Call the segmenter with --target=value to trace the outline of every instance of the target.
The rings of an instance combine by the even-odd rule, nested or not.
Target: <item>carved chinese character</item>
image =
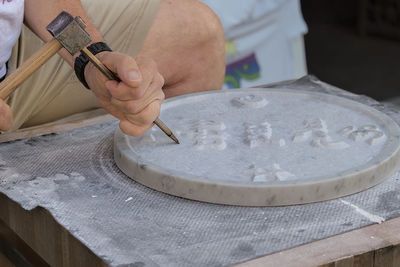
[[[331,137],[329,136],[329,132],[325,121],[319,118],[316,119],[306,120],[303,122],[304,128],[294,134],[292,141],[296,143],[305,142],[311,139],[310,144],[315,147],[319,147],[333,149],[344,149],[350,146],[342,141],[333,141]]]
[[[364,141],[370,145],[375,145],[379,143],[384,140],[385,135],[377,126],[373,125],[365,125],[357,128],[353,126],[350,126],[346,127],[339,131],[340,134],[347,137],[355,142],[360,142]]]
[[[252,148],[257,147],[264,144],[269,144],[276,145],[280,146],[280,147],[285,145],[285,141],[282,139],[273,140],[272,137],[272,130],[271,126],[268,122],[264,122],[258,125],[248,123],[244,123],[245,129],[245,143],[246,143]]]
[[[210,149],[217,150],[224,150],[226,147],[226,140],[228,135],[226,133],[226,126],[222,123],[217,122],[210,120],[201,120],[192,122],[190,129],[184,133],[180,134],[183,136],[189,137],[193,139],[195,149],[200,150]]]
[[[246,95],[248,96],[244,96],[233,98],[232,101],[233,104],[238,107],[255,108],[261,108],[267,105],[268,103],[268,101],[264,98],[262,96],[254,95]]]

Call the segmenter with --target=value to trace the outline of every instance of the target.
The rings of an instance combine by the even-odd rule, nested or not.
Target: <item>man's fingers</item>
[[[150,104],[141,112],[137,114],[133,114],[127,115],[125,113],[125,119],[120,121],[120,127],[123,132],[129,135],[133,136],[137,136],[141,135],[147,131],[148,129],[152,127],[154,121],[158,118],[160,111],[161,101],[155,101]]]
[[[165,97],[164,92],[161,90],[155,92],[145,100],[135,100],[121,101],[114,98],[111,99],[111,104],[127,115],[131,114],[135,114],[139,113],[145,108],[152,102],[157,100],[158,101],[164,101]]]
[[[153,123],[159,115],[161,104],[165,97],[164,93],[162,89],[164,82],[162,75],[158,72],[156,63],[152,59],[144,57],[134,59],[126,55],[114,52],[103,52],[98,54],[100,59],[112,72],[116,73],[122,82],[105,80],[100,72],[91,66],[85,69],[85,76],[93,91],[99,99],[99,103],[109,112],[116,117],[120,119],[120,127],[123,132],[129,135],[138,136],[142,134],[152,127]]]
[[[151,60],[147,60],[140,64],[140,70],[142,77],[140,82],[133,83],[128,82],[121,77],[122,82],[118,83],[114,81],[110,81],[106,83],[107,88],[112,96],[112,97],[122,101],[130,100],[134,100],[138,99],[143,98],[146,92],[151,85],[157,85],[156,87],[162,88],[164,84],[164,78],[158,73],[156,63]],[[125,60],[118,68],[118,75],[129,72],[129,60]]]
[[[151,125],[158,117],[160,113],[160,109],[162,101],[156,100],[151,103],[143,109],[140,113],[134,114],[125,114],[125,118],[132,123],[140,126]]]
[[[113,105],[108,101],[100,99],[99,98],[99,102],[102,107],[109,113],[120,120],[125,119],[125,117],[124,113],[119,110],[118,108]]]
[[[137,61],[133,58],[117,52],[112,52],[110,53],[105,53],[100,56],[102,61],[112,72],[116,73],[119,78],[126,84],[131,87],[138,87],[143,79],[142,75],[141,70],[136,62]]]
[[[161,90],[164,84],[164,78],[159,73],[155,73],[151,79],[153,80],[145,81],[138,87],[130,87],[123,83],[118,83],[114,81],[109,81],[105,84],[111,95],[115,99],[121,101],[125,101],[142,99],[147,97],[157,90]]]
[[[158,118],[160,111],[161,101],[154,101],[146,107],[143,111],[138,114],[130,115],[126,115],[124,120],[121,120],[119,125],[121,130],[126,134],[132,136],[139,136],[143,134],[153,126],[153,122]]]
[[[162,102],[165,98],[164,92],[161,89],[158,84],[152,84],[151,86],[146,92],[142,99],[136,100],[130,100],[122,101],[115,98],[111,98],[111,104],[113,105],[124,113],[129,114],[136,114],[140,112],[153,101],[157,100]]]
[[[133,124],[130,122],[126,120],[121,120],[119,126],[122,132],[130,136],[140,136],[143,134],[153,126],[153,125],[140,126]]]

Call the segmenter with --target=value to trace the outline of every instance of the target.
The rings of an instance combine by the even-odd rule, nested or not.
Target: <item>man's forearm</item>
[[[69,13],[73,16],[80,16],[88,24],[86,29],[92,37],[92,42],[102,41],[103,39],[98,31],[90,21],[82,5],[80,0],[25,0],[25,24],[37,35],[45,42],[49,41],[52,37],[50,33],[46,30],[46,26],[62,11],[65,11]],[[73,66],[74,58],[65,49],[61,49],[60,54],[71,66]]]

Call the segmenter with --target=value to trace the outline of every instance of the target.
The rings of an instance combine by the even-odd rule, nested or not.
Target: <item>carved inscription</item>
[[[270,167],[264,168],[260,168],[255,165],[256,164],[251,164],[248,169],[243,172],[242,171],[242,176],[246,177],[247,178],[253,182],[261,182],[284,181],[288,181],[295,180],[298,178],[293,174],[291,173],[281,169],[280,165],[276,163]]]
[[[268,101],[264,98],[260,96],[256,95],[246,95],[248,96],[237,97],[232,99],[233,106],[234,105],[238,107],[253,108],[261,108],[267,105],[268,103]]]
[[[245,131],[245,143],[249,145],[251,149],[252,148],[257,147],[264,144],[269,144],[276,145],[281,147],[285,145],[285,140],[283,139],[272,139],[272,129],[270,123],[269,123],[265,121],[258,125],[248,123],[244,123]]]
[[[184,124],[190,126],[185,130],[176,130],[177,136],[185,137],[191,139],[193,143],[193,148],[197,150],[222,150],[226,149],[228,136],[224,122],[219,122],[212,120],[199,120],[189,122]],[[293,133],[292,140],[293,143],[300,143],[307,142],[314,147],[330,149],[346,149],[351,145],[343,140],[334,140],[329,133],[327,122],[319,118],[309,119],[304,121],[302,129],[298,130]],[[243,123],[244,133],[243,142],[251,148],[255,148],[265,145],[272,145],[282,147],[287,145],[285,139],[281,138],[274,138],[272,126],[269,122],[265,121],[257,124],[247,122]],[[356,142],[365,142],[371,145],[375,145],[381,142],[385,138],[385,134],[376,126],[372,125],[359,126],[361,127],[349,126],[344,128],[337,132],[339,134],[348,138]],[[157,141],[155,133],[149,133],[141,138],[141,142],[152,143]]]
[[[190,129],[186,132],[181,134],[183,136],[188,137],[193,139],[195,149],[200,150],[210,149],[213,150],[224,150],[226,147],[226,140],[228,135],[226,133],[226,127],[224,123],[217,122],[212,120],[198,120],[200,121],[195,121],[191,123]]]
[[[294,143],[298,143],[305,142],[309,140],[311,145],[315,147],[319,147],[333,149],[344,149],[350,146],[346,142],[340,141],[333,141],[331,137],[329,136],[329,132],[325,121],[319,118],[315,119],[303,121],[304,128],[296,132],[292,139]]]
[[[339,134],[345,136],[351,140],[355,142],[360,142],[364,141],[370,145],[374,145],[378,144],[385,139],[385,135],[377,126],[373,125],[365,125],[360,127],[350,126],[346,127],[339,131]]]

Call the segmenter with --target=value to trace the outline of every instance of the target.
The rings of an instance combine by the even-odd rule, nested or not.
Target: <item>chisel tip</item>
[[[168,136],[177,144],[179,144],[179,140],[177,138],[173,133],[161,120],[157,118],[154,122],[154,124],[155,124]]]
[[[176,144],[180,144],[179,140],[178,140],[174,134],[172,133],[170,136],[170,137]]]

